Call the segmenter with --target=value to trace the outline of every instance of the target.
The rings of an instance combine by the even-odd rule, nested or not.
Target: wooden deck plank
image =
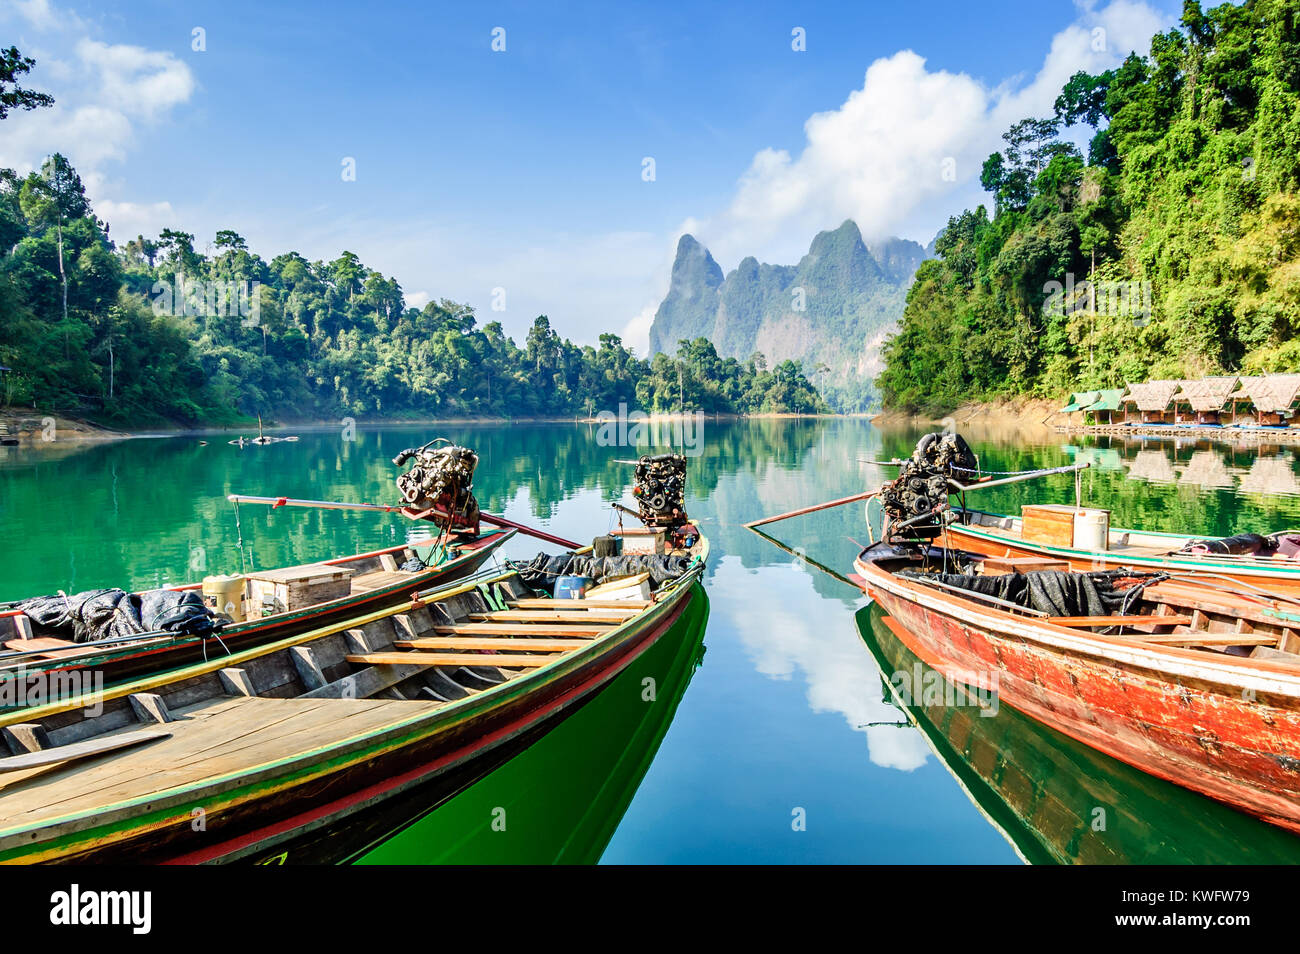
[[[1177,615],[1160,616],[1142,615],[1116,616],[1048,617],[1044,622],[1067,627],[1083,627],[1128,625],[1190,625],[1192,621],[1191,616]]]
[[[508,652],[517,651],[564,651],[582,648],[590,644],[589,640],[575,639],[488,637],[437,637],[395,641],[394,646],[399,649],[484,649]]]
[[[523,598],[507,601],[507,606],[514,608],[575,609],[611,609],[632,608],[643,609],[654,604],[654,600],[625,600]]]
[[[543,655],[450,653],[412,651],[408,652],[376,653],[347,656],[348,661],[361,664],[378,665],[393,665],[397,664],[445,667],[490,665],[500,667],[538,667],[546,665],[558,657],[554,654]]]
[[[439,703],[418,701],[269,699],[260,697],[228,697],[204,717],[170,723],[163,731],[171,735],[143,749],[126,749],[90,766],[54,766],[9,774],[0,779],[0,806],[4,814],[3,828],[154,793],[309,750],[330,740],[343,738],[409,718],[415,705],[433,706]]]
[[[158,729],[146,729],[100,738],[96,738],[77,743],[0,759],[0,772],[11,772],[98,755],[170,736],[170,731]]]
[[[618,624],[640,613],[639,609],[629,610],[621,613],[603,609],[599,609],[592,611],[555,611],[551,612],[534,610],[514,611],[501,611],[471,614],[471,619],[493,622],[569,622]]]
[[[554,636],[594,637],[615,628],[609,620],[590,624],[533,624],[522,628],[520,624],[484,623],[468,623],[452,625],[439,625],[434,627],[434,632],[441,635]]]

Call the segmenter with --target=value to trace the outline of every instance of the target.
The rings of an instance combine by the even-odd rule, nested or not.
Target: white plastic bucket
[[[1079,549],[1094,551],[1108,551],[1109,525],[1109,513],[1104,510],[1093,510],[1085,509],[1076,512],[1073,532],[1074,546]]]

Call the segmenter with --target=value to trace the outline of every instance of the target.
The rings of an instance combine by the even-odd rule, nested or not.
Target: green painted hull
[[[709,611],[707,595],[700,589],[670,631],[584,706],[515,757],[445,803],[353,859],[360,864],[589,864],[598,862],[656,754],[704,652],[703,639]],[[654,700],[646,700],[648,680],[653,680]]]

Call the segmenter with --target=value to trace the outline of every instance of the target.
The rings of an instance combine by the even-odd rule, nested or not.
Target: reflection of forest
[[[344,441],[339,430],[304,431],[299,442],[241,449],[211,437],[206,447],[193,438],[145,439],[79,446],[71,455],[17,451],[0,462],[0,539],[10,563],[0,585],[0,599],[103,585],[154,586],[211,573],[306,562],[401,541],[412,526],[400,518],[358,513],[242,507],[239,529],[226,495],[233,492],[395,504],[393,455],[439,435],[473,447],[481,454],[475,488],[484,509],[543,522],[558,517],[562,505],[592,506],[596,500],[631,502],[632,461],[641,454],[671,451],[668,446],[602,447],[595,424],[529,424],[525,425],[407,426],[358,431],[355,441]],[[1093,466],[1080,477],[1085,503],[1112,508],[1112,525],[1208,534],[1300,527],[1300,489],[1291,452],[1188,441],[1122,441],[1114,437],[1070,443],[1011,445],[989,441],[972,442],[985,470],[1018,471],[1088,460]],[[737,557],[745,567],[788,564],[796,560],[743,528],[746,521],[873,488],[896,475],[896,469],[862,462],[910,455],[922,429],[878,430],[863,418],[705,419],[701,454],[688,463],[688,509],[713,542],[715,558]],[[767,528],[775,538],[842,572],[867,536],[862,506],[856,504],[799,517]],[[1074,478],[1067,474],[968,494],[971,507],[1016,514],[1025,502],[1073,502]],[[811,571],[818,593],[836,599],[853,599],[853,591],[820,572]]]

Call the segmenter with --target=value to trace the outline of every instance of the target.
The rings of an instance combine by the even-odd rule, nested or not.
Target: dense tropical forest
[[[1206,10],[1188,0],[1178,29],[1154,36],[1148,56],[1131,55],[1117,68],[1099,75],[1075,74],[1060,93],[1052,116],[1019,121],[1004,136],[1005,148],[985,162],[980,180],[995,202],[992,217],[983,206],[953,217],[935,244],[938,257],[920,265],[899,329],[885,347],[887,367],[878,381],[887,406],[935,411],[969,400],[1011,395],[1046,395],[1160,377],[1193,377],[1215,372],[1300,372],[1300,0],[1250,0]],[[1086,157],[1061,135],[1076,127],[1093,130]]]
[[[720,357],[707,339],[682,340],[676,354],[639,359],[613,334],[602,334],[597,347],[577,345],[559,336],[546,316],[537,317],[520,348],[495,320],[480,327],[471,308],[445,300],[408,308],[399,284],[345,250],[333,262],[310,261],[292,250],[266,261],[232,230],[218,231],[207,255],[196,250],[196,236],[173,228],[120,243],[109,235],[109,223],[96,219],[77,171],[57,153],[27,176],[0,169],[0,367],[0,406],[23,406],[83,415],[108,424],[228,424],[260,414],[270,419],[569,416],[618,409],[620,404],[653,412],[697,409],[716,413],[823,412],[827,407],[798,365],[788,360],[769,370],[761,353],[742,361]],[[33,62],[13,48],[0,52],[0,120],[9,110],[49,106],[49,96],[22,89],[18,82]]]

